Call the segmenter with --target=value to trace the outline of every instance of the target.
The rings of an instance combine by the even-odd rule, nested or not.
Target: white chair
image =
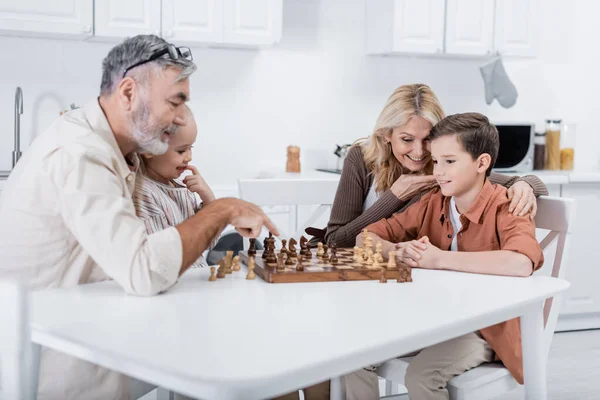
[[[29,326],[29,302],[27,292],[23,285],[16,281],[0,280],[0,374],[1,378],[0,399],[9,400],[36,399],[37,395],[37,385],[39,357],[39,345],[32,345]]]
[[[305,228],[315,223],[325,212],[329,210],[333,202],[337,188],[337,181],[321,179],[290,179],[280,178],[276,179],[238,179],[239,198],[261,206],[292,206],[295,210],[294,214],[295,220],[292,225],[295,232],[291,233],[281,232],[280,238],[287,239],[294,237],[297,241],[303,233]],[[297,206],[304,206],[320,205],[299,227],[297,219]],[[244,238],[244,248],[248,248],[248,240]]]
[[[538,211],[535,219],[537,228],[551,231],[540,242],[546,261],[553,260],[551,272],[551,277],[564,278],[567,265],[563,263],[567,255],[567,245],[570,240],[570,226],[575,210],[575,200],[566,198],[540,197],[538,201]],[[493,398],[516,388],[518,384],[512,377],[508,370],[500,364],[494,363],[488,363],[480,366],[450,380],[448,386],[450,398],[454,400],[484,400]],[[392,382],[398,384],[404,384],[405,372],[413,357],[404,357],[387,361],[378,368],[377,374],[386,379],[386,396],[392,395]],[[561,303],[559,294],[553,298],[547,299],[544,306],[544,314],[545,326],[544,333],[546,358],[548,355],[557,321]],[[550,245],[556,241],[554,257],[548,253]],[[542,273],[550,265],[545,265],[542,269]]]

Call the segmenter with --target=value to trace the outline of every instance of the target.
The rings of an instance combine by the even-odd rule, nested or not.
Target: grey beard
[[[131,122],[131,132],[134,140],[137,145],[139,152],[157,155],[164,154],[168,149],[168,143],[161,141],[162,133],[167,130],[151,123],[150,114],[150,110],[144,103],[142,107],[138,112],[133,115]],[[171,131],[175,131],[171,127]]]

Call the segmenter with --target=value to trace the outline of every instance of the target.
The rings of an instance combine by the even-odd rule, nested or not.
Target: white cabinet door
[[[566,278],[572,285],[564,295],[564,301],[561,311],[561,315],[577,314],[581,315],[590,314],[600,315],[600,247],[598,243],[598,228],[600,224],[600,185],[596,183],[572,183],[567,185],[563,185],[562,192],[563,197],[576,199],[576,214],[572,229],[572,234],[568,256]]]
[[[162,29],[163,37],[168,41],[177,44],[189,44],[200,43],[214,44],[222,42],[223,30],[223,0],[162,0]]]
[[[227,44],[255,46],[276,44],[280,41],[282,33],[282,0],[224,0],[223,11],[224,20],[223,33],[223,42]]]
[[[442,53],[444,44],[444,24],[445,0],[395,0],[393,15],[393,52],[399,52],[422,53]]]
[[[495,38],[495,48],[501,55],[516,56],[527,56],[534,57],[537,53],[537,34],[539,27],[537,0],[497,0],[496,5]]]
[[[160,35],[161,21],[161,0],[104,0],[95,2],[94,17],[94,36],[101,40],[105,39],[119,41],[127,37],[131,37],[140,34],[151,34]]]
[[[18,36],[28,36],[66,38],[85,38],[91,36],[93,32],[93,0],[4,0],[0,0],[0,33]]]
[[[447,0],[446,19],[445,51],[450,54],[479,55],[492,54],[494,43],[494,16],[495,0]]]

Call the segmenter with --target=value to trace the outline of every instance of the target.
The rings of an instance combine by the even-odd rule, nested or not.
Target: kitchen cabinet
[[[497,55],[526,57],[536,55],[537,34],[539,21],[536,12],[539,8],[538,0],[381,0],[366,3],[366,22],[367,54],[423,54],[451,56],[486,57]]]
[[[228,44],[255,46],[276,44],[280,40],[282,33],[282,21],[283,5],[281,0],[224,0],[223,5],[223,42]]]
[[[444,24],[445,0],[381,0],[367,2],[366,8],[367,28],[366,32],[367,40],[367,54],[375,54],[405,53],[430,54],[442,54],[444,45]]]
[[[446,17],[445,50],[446,54],[481,55],[492,54],[494,42],[494,16],[495,0],[448,0],[446,6]]]
[[[496,0],[494,51],[504,56],[511,56],[532,57],[537,54],[537,47],[539,27],[540,25],[537,11],[538,5],[537,0]]]
[[[93,40],[112,41],[120,41],[124,38],[134,36],[140,34],[161,34],[161,0],[106,0],[95,2],[94,11],[94,35]]]
[[[202,45],[230,47],[256,47],[276,44],[280,41],[282,32],[282,0],[124,0],[118,1],[112,0],[105,2],[96,2],[95,27],[95,40],[109,40],[120,41],[126,37],[141,34],[155,34],[161,36],[170,42],[186,45]]]
[[[0,34],[22,36],[83,39],[93,35],[93,0],[55,0],[51,1],[41,0],[16,1],[11,0],[0,0]]]
[[[598,287],[600,280],[600,249],[597,238],[600,221],[600,185],[597,181],[588,183],[571,183],[562,186],[562,197],[574,198],[576,202],[576,212],[572,227],[572,234],[567,256],[567,264],[566,279],[571,283],[571,287],[563,296],[563,303],[559,319],[557,330],[572,330],[579,329],[600,328],[600,291]]]

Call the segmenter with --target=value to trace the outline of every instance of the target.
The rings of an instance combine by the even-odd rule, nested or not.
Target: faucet
[[[21,87],[16,87],[15,98],[14,123],[14,149],[12,155],[12,167],[14,168],[20,158],[22,154],[20,150],[20,115],[23,114],[23,93]]]

